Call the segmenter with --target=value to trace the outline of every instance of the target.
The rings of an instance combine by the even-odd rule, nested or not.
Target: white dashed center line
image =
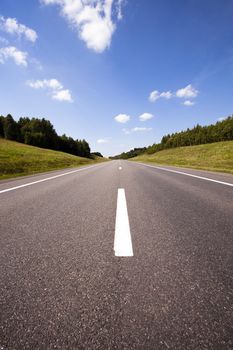
[[[129,222],[128,215],[126,199],[125,194],[125,190],[121,188],[119,190],[118,188],[117,209],[116,214],[115,233],[114,246],[115,256],[120,257],[129,257],[133,256],[133,251],[131,237]]]

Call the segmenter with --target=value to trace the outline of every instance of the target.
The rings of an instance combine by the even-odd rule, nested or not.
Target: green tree
[[[5,117],[4,122],[4,134],[5,138],[10,140],[19,141],[20,139],[20,134],[19,129],[17,124],[18,123],[14,121],[13,117],[9,114]]]
[[[6,119],[2,116],[0,116],[0,137],[4,138],[4,119]]]

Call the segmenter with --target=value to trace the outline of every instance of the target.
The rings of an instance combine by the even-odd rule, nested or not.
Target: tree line
[[[228,141],[233,140],[233,115],[221,121],[219,121],[215,124],[213,124],[206,126],[201,126],[198,124],[191,129],[188,128],[187,130],[170,134],[163,136],[161,142],[157,144],[155,143],[150,146],[142,148],[136,148],[127,152],[122,153],[110,159],[126,159],[134,157],[143,153],[152,154],[162,150],[167,149],[179,147],[196,145],[224,141]]]
[[[111,157],[108,158],[112,159],[127,159],[135,157],[141,154],[146,152],[147,148],[145,147],[141,148],[135,148],[127,152],[124,152],[118,155]]]
[[[57,134],[51,122],[43,118],[41,119],[35,118],[21,117],[18,122],[14,120],[12,116],[9,114],[5,117],[0,115],[0,137],[34,146],[65,152],[74,155],[82,157],[92,158],[92,156],[88,142],[85,140],[75,140],[71,137],[69,137],[64,134],[61,137]]]

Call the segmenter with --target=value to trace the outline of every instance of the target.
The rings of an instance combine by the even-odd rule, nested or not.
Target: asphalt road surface
[[[66,170],[0,182],[0,349],[139,349],[221,349],[233,349],[233,176],[192,170],[171,168],[161,169],[124,161],[112,161],[76,171]]]

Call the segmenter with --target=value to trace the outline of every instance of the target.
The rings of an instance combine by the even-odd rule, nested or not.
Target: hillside
[[[231,141],[233,140],[233,115],[228,117],[211,125],[201,126],[198,124],[191,129],[188,129],[163,136],[160,143],[155,143],[147,147],[130,149],[132,150],[122,153],[109,158],[114,159],[127,159],[135,157],[144,154],[153,154],[160,151],[169,149],[173,149],[178,147],[193,146],[199,145],[212,144],[216,142]]]
[[[223,141],[225,142],[220,142],[208,144],[193,146],[180,147],[171,149],[163,150],[150,155],[145,153],[139,156],[129,159],[132,161],[145,162],[149,163],[153,163],[161,165],[168,165],[182,167],[186,167],[214,171],[233,173],[233,141]]]
[[[93,160],[81,157],[76,156],[66,153],[44,149],[19,143],[17,142],[7,140],[0,138],[0,179],[4,179],[12,177],[27,175],[54,170],[71,167],[75,167],[83,165],[94,164],[94,163],[103,161],[106,159],[97,157]]]
[[[5,117],[0,115],[0,137],[5,139],[22,143],[29,145],[52,150],[68,153],[73,155],[87,158],[91,158],[91,151],[88,142],[84,139],[76,139],[76,140],[71,137],[64,134],[60,136],[57,133],[52,123],[44,118],[41,119],[39,118],[20,117],[18,121],[14,120],[14,118],[9,114]]]

